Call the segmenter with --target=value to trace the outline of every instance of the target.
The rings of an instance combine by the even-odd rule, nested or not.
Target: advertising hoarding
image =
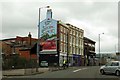
[[[52,19],[47,19],[43,20],[40,24],[40,44],[42,47],[42,51],[40,52],[45,51],[57,51],[57,21]]]

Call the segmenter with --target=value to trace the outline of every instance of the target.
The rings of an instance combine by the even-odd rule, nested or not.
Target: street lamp
[[[69,45],[68,47],[69,43],[68,42],[69,42],[69,38],[68,35],[69,37],[69,32],[67,31],[67,69],[69,66]]]
[[[49,8],[51,6],[47,6],[39,8],[39,16],[38,29],[38,35],[37,48],[37,63],[39,67],[39,53],[40,45],[39,47],[40,41],[40,15],[41,9],[45,8]],[[37,69],[37,71],[38,71],[38,70]]]
[[[102,34],[97,34],[99,35],[99,67],[100,65],[101,60],[100,53],[100,35]],[[105,33],[101,33],[103,34]]]

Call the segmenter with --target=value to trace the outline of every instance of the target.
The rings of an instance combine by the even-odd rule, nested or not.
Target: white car
[[[102,74],[109,73],[113,73],[118,76],[120,75],[120,61],[112,61],[110,62],[109,62],[103,66],[100,67],[100,73]]]

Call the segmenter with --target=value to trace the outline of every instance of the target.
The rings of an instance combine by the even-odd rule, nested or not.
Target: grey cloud
[[[117,3],[103,2],[104,3],[99,2],[95,3],[91,3],[75,2],[63,2],[55,3],[57,2],[49,3],[40,3],[36,2],[30,3],[26,3],[22,2],[24,3],[6,3],[2,4],[2,10],[3,16],[2,14],[3,31],[2,29],[4,36],[5,34],[4,38],[13,37],[17,36],[15,35],[20,35],[25,36],[30,32],[34,35],[32,36],[37,38],[37,34],[38,18],[38,8],[42,6],[49,5],[51,6],[53,13],[53,18],[65,22],[70,22],[73,20],[82,21],[82,22],[90,24],[90,26],[85,25],[80,23],[77,25],[76,26],[84,29],[85,31],[85,36],[89,37],[91,39],[96,41],[96,49],[98,52],[98,33],[102,33],[101,30],[102,28],[106,32],[104,36],[102,38],[104,38],[105,39],[101,39],[102,47],[103,47],[101,51],[110,51],[110,52],[114,50],[112,46],[115,44],[107,41],[105,41],[109,39],[106,37],[105,36],[110,36],[110,38],[115,38],[114,41],[116,41],[118,32],[117,27],[118,29],[117,22]],[[46,16],[46,9],[42,9],[41,12],[41,20],[43,20]],[[107,47],[106,44],[109,46],[111,47]]]
[[[117,31],[117,16],[118,18],[117,13],[117,5],[116,3],[106,2],[108,3],[103,2],[105,3],[100,3],[100,2],[89,5],[88,4],[80,3],[73,2],[73,3],[62,3],[62,5],[59,4],[58,6],[60,6],[64,7],[63,10],[64,8],[63,13],[61,9],[61,13],[57,13],[57,12],[54,13],[61,15],[59,16],[60,18],[64,15],[68,15],[65,17],[66,18],[61,20],[68,21],[69,21],[70,18],[80,20],[78,21],[82,21],[86,20],[94,26],[91,27],[104,27],[102,28],[107,27],[109,29],[110,33],[113,32],[113,28],[116,33]],[[64,10],[66,10],[67,14],[64,13]],[[113,36],[116,36],[116,34],[115,32]],[[67,4],[67,6],[65,5]]]

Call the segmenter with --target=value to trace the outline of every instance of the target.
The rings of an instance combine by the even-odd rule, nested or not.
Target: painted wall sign
[[[56,42],[57,44],[56,38],[57,40],[57,21],[52,19],[47,19],[43,20],[40,24],[40,45],[42,45],[42,51],[57,51],[57,46]]]

